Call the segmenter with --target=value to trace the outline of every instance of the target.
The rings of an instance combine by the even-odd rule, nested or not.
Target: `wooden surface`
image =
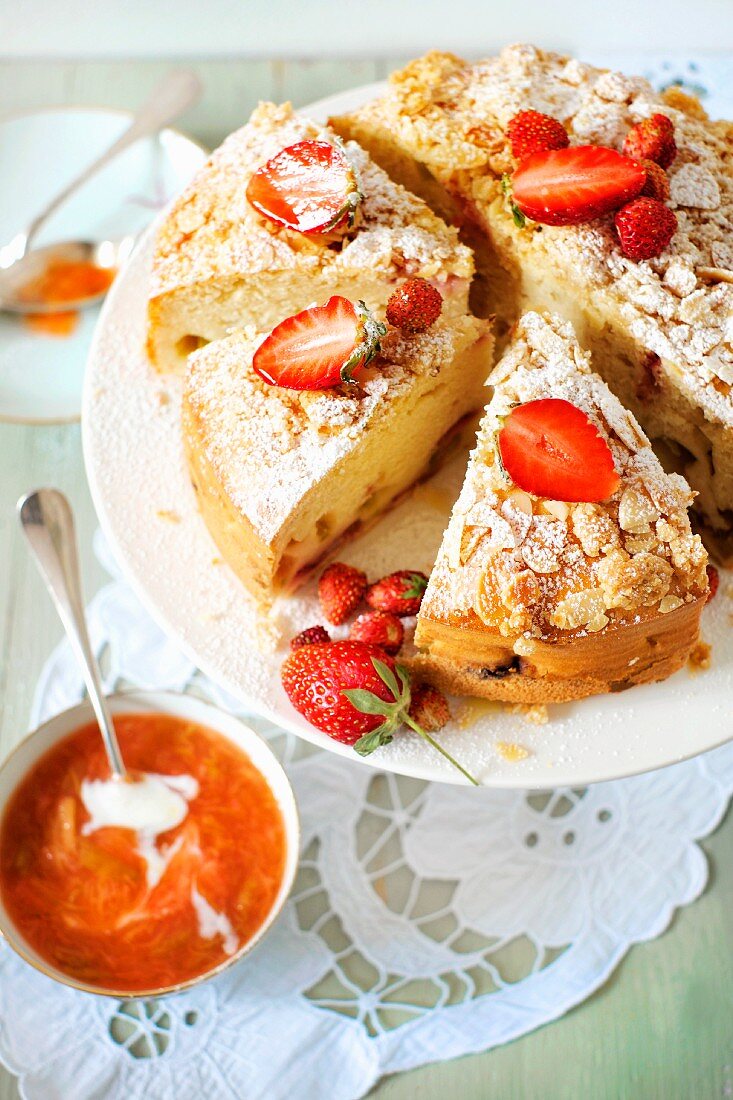
[[[488,1053],[428,1067],[382,1081],[371,1095],[379,1100],[443,1100],[447,1096],[472,1100],[703,1100],[733,1095],[733,820],[727,820],[704,846],[711,862],[711,882],[703,898],[677,915],[669,932],[652,943],[635,948],[602,990],[561,1020],[507,1046]],[[42,664],[61,633],[37,575],[20,542],[14,511],[15,500],[26,490],[45,484],[56,484],[69,495],[77,511],[86,593],[92,595],[104,578],[90,551],[95,519],[84,476],[78,426],[34,428],[0,424],[0,756],[24,734],[34,686]],[[206,87],[205,99],[180,126],[211,146],[244,120],[258,97],[291,98],[296,104],[384,75],[384,63],[365,62],[300,64],[235,62],[209,62],[196,65]],[[0,112],[57,104],[136,106],[169,65],[158,63],[63,63],[8,63],[0,68]],[[0,1100],[19,1096],[15,1080],[0,1068]]]

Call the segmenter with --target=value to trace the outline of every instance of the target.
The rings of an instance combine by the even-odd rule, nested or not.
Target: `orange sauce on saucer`
[[[27,301],[41,301],[50,305],[63,304],[84,297],[102,293],[108,289],[114,279],[116,273],[114,269],[100,267],[89,262],[51,261],[43,272],[25,285],[20,292],[20,298]],[[78,312],[62,310],[58,312],[26,314],[24,318],[26,325],[37,333],[57,337],[65,337],[72,334],[78,322]]]
[[[193,777],[199,791],[188,803],[187,815],[179,824],[156,838],[157,851],[167,859],[161,878],[151,887],[136,831],[114,825],[84,831],[90,820],[81,792],[84,781],[109,779],[109,770],[96,724],[81,727],[47,752],[29,772],[10,799],[0,829],[0,893],[9,915],[26,942],[45,960],[70,977],[87,984],[129,992],[180,984],[213,968],[234,954],[233,937],[238,949],[252,938],[269,914],[283,879],[287,837],[281,811],[267,782],[246,755],[217,732],[189,721],[165,714],[115,715],[115,727],[129,771]],[[200,905],[228,925],[228,937],[201,923]]]

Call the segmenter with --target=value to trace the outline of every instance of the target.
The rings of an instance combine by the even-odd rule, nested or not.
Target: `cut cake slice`
[[[290,105],[261,104],[245,126],[228,137],[174,204],[159,229],[153,263],[148,316],[148,352],[153,365],[160,371],[183,370],[188,353],[238,328],[253,324],[261,333],[271,330],[280,320],[336,293],[352,300],[365,299],[375,311],[384,306],[396,284],[408,277],[423,277],[434,283],[443,296],[445,316],[465,314],[474,267],[470,250],[459,242],[457,230],[444,224],[425,203],[394,182],[353,142],[343,151],[353,167],[362,196],[353,229],[334,239],[332,234],[298,232],[265,217],[247,200],[247,187],[255,171],[283,149],[308,139],[335,143],[340,141],[331,130],[295,115]]]
[[[190,357],[182,414],[185,449],[202,516],[222,555],[265,611],[277,595],[294,587],[339,541],[358,532],[427,471],[454,425],[483,404],[483,385],[493,362],[493,343],[488,322],[467,316],[439,318],[426,332],[411,337],[389,327],[377,357],[358,375],[358,384],[314,391],[288,389],[266,383],[252,368],[253,355],[262,339],[251,329],[208,345]]]
[[[646,80],[600,69],[529,45],[515,45],[490,59],[469,63],[447,53],[432,52],[393,75],[388,93],[349,116],[331,120],[340,135],[357,140],[393,177],[427,200],[442,217],[462,227],[463,236],[474,248],[478,274],[471,300],[478,315],[496,314],[498,341],[526,308],[550,309],[571,321],[583,346],[591,349],[595,369],[639,420],[668,467],[683,472],[698,495],[694,505],[709,545],[725,562],[733,553],[733,123],[709,120],[698,101],[674,86],[659,96]],[[509,121],[525,109],[552,115],[565,126],[571,145],[598,145],[620,150],[630,127],[658,112],[673,122],[678,153],[668,169],[671,206],[679,227],[669,247],[656,258],[638,263],[623,255],[613,231],[612,214],[580,226],[517,225],[501,180],[516,167],[507,135]]]
[[[530,312],[520,320],[505,354],[488,380],[495,393],[485,412],[460,496],[456,503],[417,619],[415,668],[446,692],[529,703],[566,701],[664,678],[683,666],[698,635],[700,613],[707,597],[706,554],[698,536],[691,533],[687,511],[693,496],[680,474],[665,474],[636,421],[590,368],[590,356],[579,347],[570,324],[555,316]],[[562,399],[582,410],[608,445],[620,483],[610,499],[600,503],[575,503],[539,497],[516,486],[500,462],[497,434],[515,406],[547,398]]]

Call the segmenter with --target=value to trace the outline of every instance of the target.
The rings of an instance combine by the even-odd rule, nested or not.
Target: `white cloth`
[[[0,948],[0,1058],[21,1080],[28,1100],[123,1100],[144,1095],[155,1100],[322,1100],[352,1100],[365,1094],[381,1075],[503,1044],[561,1015],[603,983],[632,944],[661,935],[676,908],[694,900],[705,886],[708,866],[696,841],[717,826],[733,789],[733,745],[660,772],[587,788],[529,795],[519,791],[477,791],[376,774],[361,765],[313,749],[256,718],[248,720],[273,742],[294,783],[302,817],[304,854],[293,896],[273,930],[249,957],[215,982],[157,1004],[94,998],[57,985],[22,962],[6,945]],[[105,662],[108,691],[123,681],[139,686],[182,690],[193,685],[219,703],[239,711],[237,703],[205,680],[153,623],[125,583],[119,578],[99,592],[88,609],[93,644]],[[32,718],[34,723],[82,698],[83,686],[68,647],[59,645],[41,676]],[[98,539],[98,554],[114,573],[103,543]],[[505,971],[510,944],[514,950],[511,977]],[[515,973],[520,941],[523,970]]]

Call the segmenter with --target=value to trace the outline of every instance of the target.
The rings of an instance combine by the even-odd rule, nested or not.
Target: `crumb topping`
[[[526,45],[507,46],[497,57],[471,64],[449,54],[432,52],[392,76],[390,94],[356,113],[391,128],[442,183],[468,201],[479,214],[491,212],[511,225],[510,208],[497,179],[515,167],[505,132],[510,119],[520,110],[535,109],[560,119],[568,129],[572,144],[601,144],[620,150],[630,127],[659,111],[672,119],[679,153],[669,170],[671,205],[678,217],[678,229],[668,249],[658,258],[638,263],[623,256],[611,227],[611,216],[579,227],[538,227],[528,223],[521,231],[521,247],[535,251],[540,265],[562,267],[563,276],[613,303],[633,336],[674,371],[676,384],[712,419],[733,425],[733,126],[709,120],[698,101],[673,89],[661,96],[642,78],[607,71]]]
[[[706,555],[698,536],[691,533],[687,511],[693,496],[682,476],[665,474],[637,422],[590,369],[590,356],[579,347],[571,326],[555,316],[529,312],[518,322],[512,343],[489,379],[495,393],[484,415],[461,494],[455,506],[421,610],[424,616],[443,619],[475,617],[507,637],[517,637],[518,652],[531,652],[531,639],[552,640],[596,632],[613,625],[668,613],[706,592]],[[610,500],[593,504],[546,500],[515,487],[498,459],[497,434],[512,406],[545,397],[563,398],[583,410],[609,445],[622,482]]]
[[[198,424],[198,435],[208,458],[236,508],[246,515],[264,541],[271,542],[307,492],[359,444],[363,432],[391,413],[392,406],[409,392],[417,377],[436,376],[461,351],[480,337],[486,324],[468,316],[448,322],[440,320],[425,332],[408,338],[390,327],[375,360],[360,374],[356,385],[318,391],[295,391],[267,384],[252,370],[252,356],[263,337],[250,328],[208,345],[190,357],[185,397]]]
[[[410,275],[441,279],[450,274],[470,279],[474,268],[470,251],[458,241],[457,230],[444,225],[423,202],[392,181],[355,142],[346,143],[346,153],[355,168],[364,195],[355,229],[339,243],[316,235],[308,236],[274,224],[257,213],[246,199],[246,187],[253,172],[284,147],[307,138],[336,141],[335,133],[295,114],[289,104],[261,103],[245,126],[231,134],[213,154],[173,206],[159,232],[153,264],[152,297],[198,281],[230,275],[298,268],[312,274],[324,268],[347,271],[377,269],[394,278]]]

